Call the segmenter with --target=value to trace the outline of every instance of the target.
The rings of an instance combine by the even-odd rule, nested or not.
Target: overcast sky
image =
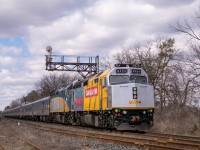
[[[111,54],[115,51],[132,44],[137,41],[142,41],[153,38],[157,35],[165,35],[177,38],[178,43],[184,43],[182,35],[173,33],[169,30],[169,24],[174,24],[178,21],[187,18],[192,18],[195,11],[200,6],[200,1],[194,0],[174,0],[172,1],[166,0],[85,0],[0,0],[0,87],[0,110],[3,110],[10,102],[27,94],[33,87],[35,82],[39,80],[44,74],[50,73],[45,70],[45,49],[47,45],[52,45],[55,54],[92,55],[100,55],[100,57]]]

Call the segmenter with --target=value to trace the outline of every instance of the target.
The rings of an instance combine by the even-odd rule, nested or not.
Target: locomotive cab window
[[[88,85],[88,80],[86,81],[84,81],[83,85],[86,86]]]
[[[130,77],[130,82],[133,83],[147,84],[147,77],[146,76],[142,76],[132,75]]]
[[[65,90],[65,96],[68,97],[69,95],[69,90]]]
[[[111,85],[116,84],[130,83],[129,82],[129,76],[127,75],[112,75],[109,77],[110,83]]]
[[[94,78],[94,83],[98,83],[98,78],[96,78],[95,80]]]

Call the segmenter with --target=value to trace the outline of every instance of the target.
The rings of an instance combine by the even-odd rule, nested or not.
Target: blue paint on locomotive
[[[67,96],[69,97],[65,97],[67,98],[65,99],[67,103],[69,110],[71,110],[71,96]]]
[[[65,101],[67,106],[69,109],[70,112],[71,108],[71,96],[68,95],[67,97],[66,94],[69,90],[68,90],[64,88],[59,90],[58,90],[53,93],[52,94],[50,98],[51,100],[52,98],[51,102],[51,106],[50,107],[51,111],[59,110],[63,110],[63,105],[60,105],[63,103],[59,103],[59,100],[57,99],[61,99],[60,98],[64,100]]]
[[[61,90],[57,91],[51,95],[51,98],[60,97],[64,98],[65,96],[64,90]]]

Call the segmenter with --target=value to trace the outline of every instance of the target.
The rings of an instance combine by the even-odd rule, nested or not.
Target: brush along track
[[[29,141],[26,140],[22,138],[16,134],[12,131],[11,132],[9,128],[9,130],[5,128],[7,128],[7,126],[3,129],[6,129],[6,132],[8,136],[9,134],[12,135],[8,137],[14,137],[15,139],[18,139],[19,143],[23,143],[21,144],[26,145],[29,147],[30,147],[31,150],[43,150],[37,146]],[[0,150],[8,149],[3,147],[7,147],[8,146],[4,146],[0,144]],[[5,123],[1,123],[0,125],[4,126],[8,123],[3,122]],[[7,137],[6,140],[10,140],[10,138],[9,139],[6,135],[5,137]],[[14,141],[16,142],[17,140]]]
[[[67,135],[86,138],[99,140],[107,142],[111,142],[124,145],[132,145],[137,147],[155,149],[170,150],[168,149],[175,150],[187,150],[191,149],[200,150],[200,138],[195,137],[191,138],[189,137],[187,140],[186,136],[171,135],[154,133],[140,134],[127,133],[119,134],[119,132],[115,131],[111,134],[105,132],[101,132],[101,130],[97,130],[96,132],[88,131],[84,131],[68,129],[61,129],[54,127],[48,127],[44,124],[40,124],[40,125],[37,124],[24,121],[23,120],[23,124],[21,120],[22,125],[25,124],[33,128],[49,132],[53,132],[54,133]]]

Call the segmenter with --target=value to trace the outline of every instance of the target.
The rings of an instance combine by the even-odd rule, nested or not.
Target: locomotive
[[[4,111],[4,117],[11,117],[51,122],[59,122],[67,124],[78,125],[92,126],[104,128],[121,129],[125,125],[135,129],[143,124],[150,126],[154,125],[153,124],[154,102],[154,91],[153,86],[149,85],[149,80],[147,74],[141,67],[137,65],[123,64],[116,64],[112,69],[108,69],[104,71],[90,76],[82,80],[77,80],[72,83],[66,87],[52,92],[51,91],[50,96],[19,107]]]

